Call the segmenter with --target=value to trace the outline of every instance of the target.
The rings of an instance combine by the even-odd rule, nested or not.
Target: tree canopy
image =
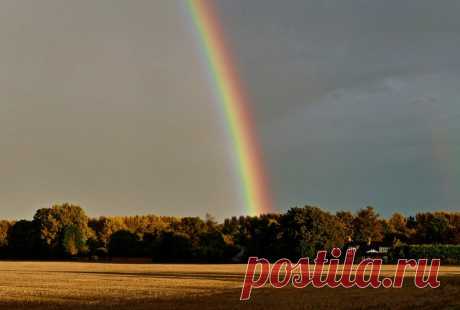
[[[460,212],[426,212],[407,217],[399,213],[394,213],[389,219],[384,219],[371,207],[362,208],[355,213],[347,211],[340,211],[334,214],[314,206],[294,207],[281,214],[274,213],[255,216],[230,217],[219,224],[210,214],[203,219],[199,217],[177,217],[152,215],[88,218],[83,209],[77,205],[66,203],[38,210],[32,220],[8,221],[0,221],[0,257],[11,257],[63,258],[76,256],[83,257],[149,257],[155,261],[188,262],[226,262],[243,261],[250,256],[264,257],[273,260],[283,257],[294,259],[305,256],[314,256],[317,250],[328,250],[334,247],[341,247],[347,244],[366,244],[374,242],[383,242],[389,245],[402,245],[431,244],[435,245],[460,244]]]

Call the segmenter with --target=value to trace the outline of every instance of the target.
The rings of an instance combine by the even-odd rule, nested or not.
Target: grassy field
[[[0,309],[127,309],[286,309],[456,309],[460,309],[460,267],[441,267],[441,287],[437,289],[416,289],[408,278],[403,289],[335,289],[295,288],[275,289],[266,288],[254,290],[250,302],[240,302],[239,297],[245,266],[241,265],[173,265],[88,263],[66,262],[0,262]],[[393,266],[385,266],[385,274],[393,273]]]

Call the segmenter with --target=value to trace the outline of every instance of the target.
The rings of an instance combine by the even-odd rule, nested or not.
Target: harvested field
[[[317,289],[310,287],[303,289],[288,288],[282,289],[267,288],[254,290],[251,301],[240,302],[239,297],[245,269],[245,265],[202,265],[120,264],[65,262],[9,262],[0,262],[0,309],[150,309],[314,309],[415,309],[460,309],[460,267],[441,267],[441,287],[437,289],[421,289],[415,288],[409,274],[404,289],[357,289],[331,288]],[[385,266],[383,274],[391,275],[394,271],[394,266]]]

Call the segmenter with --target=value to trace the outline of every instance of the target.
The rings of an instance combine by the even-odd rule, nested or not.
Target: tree
[[[72,224],[68,226],[64,229],[63,236],[63,248],[65,254],[71,256],[75,256],[80,253],[81,254],[87,252],[86,241],[84,234],[78,226]]]
[[[12,224],[9,222],[4,220],[0,220],[0,256],[5,256],[6,254],[7,249],[8,245],[8,235],[9,231],[11,228]]]
[[[139,254],[141,245],[139,236],[127,230],[119,230],[112,235],[110,240],[108,249],[111,256],[126,257],[134,257]]]
[[[95,232],[97,243],[93,246],[97,248],[102,247],[108,249],[108,245],[110,241],[111,236],[115,233],[121,230],[127,230],[127,227],[123,221],[123,218],[117,217],[101,217],[98,219],[93,219],[89,220],[89,227]]]
[[[443,243],[447,243],[450,238],[450,228],[449,221],[446,217],[444,213],[438,212],[433,213],[420,213],[416,215],[416,238],[417,242],[422,243],[433,243],[438,244]]]
[[[368,206],[364,209],[359,210],[356,216],[353,220],[353,229],[354,241],[363,243],[367,243],[373,241],[382,241],[383,237],[383,227],[378,215],[375,211],[373,207]]]
[[[364,243],[383,240],[394,245],[421,243],[428,244],[460,244],[460,212],[432,212],[420,213],[413,217],[405,217],[397,212],[387,220],[380,218],[372,207],[359,210],[356,215],[345,211],[338,212],[334,215],[315,207],[292,208],[283,214],[265,214],[258,216],[247,216],[233,217],[220,224],[209,215],[204,219],[197,217],[168,217],[151,215],[119,217],[103,217],[89,220],[80,206],[65,204],[38,210],[35,215],[33,221],[20,221],[16,222],[0,221],[0,257],[57,257],[81,255],[89,253],[94,257],[104,257],[108,255],[124,257],[145,257],[152,256],[155,261],[180,262],[221,262],[233,260],[241,261],[250,256],[263,257],[273,261],[281,257],[287,257],[294,260],[300,257],[315,257],[317,250],[329,250],[333,247],[340,247],[351,238],[358,242]]]
[[[55,205],[50,208],[39,209],[36,213],[33,220],[38,229],[40,239],[44,247],[47,251],[49,255],[55,256],[55,255],[59,256],[64,254],[64,249],[62,246],[62,241],[64,236],[64,232],[66,228],[72,225],[81,232],[83,240],[87,240],[91,233],[88,227],[88,219],[81,207],[66,203],[61,205]]]
[[[217,262],[228,261],[236,254],[238,250],[229,239],[226,240],[224,236],[220,231],[216,230],[205,232],[199,235],[200,242],[199,247],[199,259],[203,261],[210,262]]]
[[[205,219],[206,227],[208,231],[213,231],[218,229],[218,224],[215,218],[211,214],[207,213],[206,212]]]
[[[345,234],[346,234],[346,240],[350,242],[353,238],[353,223],[354,217],[352,213],[348,211],[340,211],[335,214],[338,219],[343,225]]]
[[[41,252],[39,243],[38,230],[34,222],[22,220],[13,224],[11,228],[8,232],[8,251],[10,256],[15,257],[36,257],[40,256]]]
[[[189,235],[179,232],[167,231],[162,233],[155,244],[153,251],[153,259],[156,261],[163,261],[186,262],[195,261],[197,254],[193,246]]]
[[[402,214],[398,213],[394,213],[387,222],[387,230],[385,234],[385,240],[395,242],[398,240],[406,243],[414,232],[414,230],[409,228],[407,223],[408,223],[407,219]]]
[[[456,244],[460,244],[460,212],[451,212],[453,213],[449,213],[449,219],[450,227],[451,233],[450,231],[451,237],[448,243]]]
[[[294,259],[305,256],[314,257],[318,250],[328,250],[335,246],[340,247],[344,244],[345,234],[343,224],[334,216],[316,207],[307,206],[303,208],[291,208],[286,214],[281,217],[281,224],[283,228],[283,235],[282,240],[285,247],[284,253]]]
[[[248,217],[247,220],[249,223],[248,228],[249,236],[246,242],[246,246],[247,252],[245,256],[257,256],[264,257],[271,260],[276,260],[282,256],[282,247],[281,243],[282,229],[279,215],[275,214],[265,214],[258,217]]]

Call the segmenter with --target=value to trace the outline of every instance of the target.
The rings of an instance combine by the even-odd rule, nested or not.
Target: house
[[[344,247],[344,252],[350,248],[356,248],[356,256],[363,259],[366,258],[385,258],[391,248],[391,246],[383,242],[372,242],[362,243],[348,242]]]

